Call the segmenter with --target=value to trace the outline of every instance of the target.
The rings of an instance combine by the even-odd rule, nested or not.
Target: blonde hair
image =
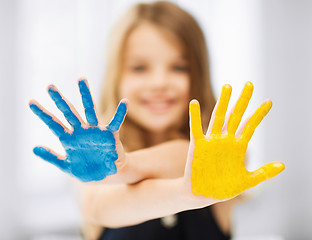
[[[129,35],[137,26],[143,22],[147,22],[174,34],[184,47],[189,64],[189,71],[191,82],[190,99],[196,98],[200,102],[202,110],[203,123],[207,124],[215,102],[210,82],[208,58],[206,45],[204,35],[195,19],[185,11],[173,3],[161,1],[150,3],[140,3],[135,5],[127,11],[114,28],[109,43],[108,41],[107,63],[100,103],[99,113],[107,123],[113,115],[120,99],[119,92],[119,86],[121,78],[123,55],[125,43]],[[144,129],[137,125],[127,117],[120,131],[120,137],[127,151],[131,151],[146,147],[148,147],[144,138]],[[168,140],[178,138],[189,139],[189,128],[187,110],[186,115],[176,134],[171,135]],[[126,137],[131,135],[131,139]]]
[[[104,121],[108,122],[114,114],[120,98],[119,93],[119,86],[121,79],[123,52],[126,40],[132,31],[141,23],[146,22],[153,24],[158,27],[174,34],[184,47],[186,55],[188,58],[191,82],[190,99],[196,98],[201,103],[203,123],[206,127],[215,103],[210,82],[209,69],[209,65],[205,40],[204,36],[196,20],[189,14],[173,3],[161,1],[150,3],[140,3],[135,5],[127,11],[114,28],[108,43],[107,60],[106,72],[105,73],[99,108],[99,112]],[[148,147],[144,142],[144,129],[137,125],[127,117],[120,131],[121,141],[127,151],[133,151],[141,148]],[[94,240],[98,238],[103,231],[103,227],[89,223],[85,223],[83,231],[86,239]],[[170,139],[181,138],[189,139],[189,128],[187,110],[186,115],[177,133],[169,136]],[[132,136],[128,138],[125,136]]]

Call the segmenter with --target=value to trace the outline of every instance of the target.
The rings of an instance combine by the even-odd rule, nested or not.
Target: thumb
[[[285,169],[285,165],[281,162],[274,162],[266,164],[265,165],[258,169],[250,173],[250,178],[253,179],[253,186],[252,187],[262,182],[272,178],[279,174],[281,172]]]
[[[125,118],[125,116],[127,112],[127,108],[128,100],[124,98],[124,99],[121,100],[118,106],[114,116],[113,118],[107,127],[107,129],[113,131],[111,132],[115,132],[118,131]]]

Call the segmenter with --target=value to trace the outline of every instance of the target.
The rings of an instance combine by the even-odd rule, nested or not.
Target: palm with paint
[[[84,122],[71,103],[66,100],[53,84],[48,87],[48,92],[58,108],[63,114],[72,127],[72,130],[65,127],[54,115],[50,113],[38,103],[32,99],[29,104],[31,109],[52,131],[59,139],[66,151],[66,156],[62,156],[47,148],[43,147],[34,147],[34,153],[38,156],[56,166],[65,172],[74,176],[83,182],[98,181],[102,180],[107,176],[117,173],[116,162],[124,160],[124,151],[118,136],[118,132],[127,111],[126,99],[121,101],[112,120],[106,127],[99,122],[96,113],[92,98],[87,81],[82,79],[78,83],[85,111],[86,118],[88,123]]]
[[[253,115],[244,122],[240,128],[238,128],[253,92],[253,86],[249,81],[245,86],[240,97],[228,118],[225,117],[231,93],[231,87],[228,85],[223,86],[222,92],[219,100],[212,114],[211,120],[209,124],[207,134],[203,134],[201,122],[200,109],[198,102],[193,100],[190,104],[191,140],[189,153],[186,170],[186,178],[188,183],[191,179],[191,188],[194,195],[202,195],[209,198],[222,200],[232,198],[246,190],[253,187],[262,182],[275,176],[284,170],[284,164],[280,162],[269,163],[252,172],[247,171],[245,167],[245,156],[248,144],[256,128],[260,123],[269,111],[272,105],[272,101],[265,101],[256,111]]]

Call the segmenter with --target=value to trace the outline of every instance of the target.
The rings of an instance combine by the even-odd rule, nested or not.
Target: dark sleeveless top
[[[164,224],[162,219],[155,219],[137,225],[115,229],[105,228],[99,240],[204,240],[229,240],[230,236],[223,234],[216,221],[211,210],[211,206],[206,208],[181,212],[177,214],[176,223],[174,226],[167,226]]]

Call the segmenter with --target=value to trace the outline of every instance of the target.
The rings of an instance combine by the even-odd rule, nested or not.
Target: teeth
[[[168,105],[167,103],[150,103],[150,105],[157,107],[164,107]]]
[[[156,110],[162,110],[168,108],[169,105],[171,105],[167,102],[148,102],[147,105],[148,106],[153,109]]]

